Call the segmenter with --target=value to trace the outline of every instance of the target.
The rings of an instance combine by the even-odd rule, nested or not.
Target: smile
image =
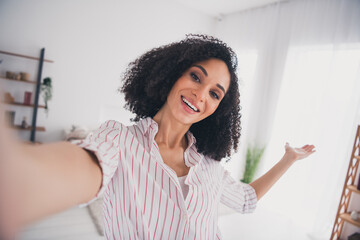
[[[200,112],[198,109],[182,96],[181,97],[182,101],[191,109],[195,112]]]

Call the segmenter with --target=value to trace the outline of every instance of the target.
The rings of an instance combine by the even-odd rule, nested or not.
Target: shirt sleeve
[[[102,182],[101,187],[96,195],[93,199],[86,203],[79,205],[79,207],[85,206],[91,203],[101,196],[104,191],[114,175],[114,174],[117,169],[120,157],[119,140],[121,135],[121,131],[124,127],[121,123],[111,120],[104,123],[96,130],[91,133],[83,140],[77,140],[71,141],[71,143],[89,151],[93,152],[97,158],[102,171]]]
[[[257,201],[257,196],[254,188],[247,184],[235,180],[231,177],[229,172],[225,170],[223,181],[223,189],[222,194],[220,199],[221,203],[241,213],[250,213],[254,211],[256,207]]]

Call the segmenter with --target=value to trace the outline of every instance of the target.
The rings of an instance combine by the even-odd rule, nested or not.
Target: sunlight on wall
[[[355,130],[356,109],[358,100],[359,86],[360,46],[347,45],[337,49],[331,46],[294,47],[289,50],[278,103],[274,126],[270,142],[265,155],[265,169],[268,169],[276,163],[284,153],[284,145],[287,140],[291,145],[300,147],[307,143],[316,145],[317,153],[300,163],[296,163],[264,199],[262,204],[292,218],[292,220],[308,230],[314,227],[328,229],[332,227],[344,179],[344,175],[347,167],[352,145],[352,135]],[[317,222],[321,214],[322,223]],[[329,222],[324,222],[325,214]],[[287,201],[283,200],[285,195]]]

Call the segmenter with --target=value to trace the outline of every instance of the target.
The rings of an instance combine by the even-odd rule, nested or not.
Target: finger
[[[301,147],[301,149],[305,149],[310,145],[305,145]]]
[[[312,152],[314,150],[315,146],[314,145],[310,145],[312,146],[309,146],[308,151]]]
[[[306,151],[310,154],[314,153],[315,152],[317,151],[313,148],[315,147],[312,147],[310,148]]]
[[[305,145],[304,148],[306,151],[311,151],[314,147],[314,145]]]
[[[303,148],[305,151],[309,151],[310,150],[310,146],[308,145],[304,146]]]

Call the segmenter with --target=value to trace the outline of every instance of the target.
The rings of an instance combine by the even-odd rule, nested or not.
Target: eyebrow
[[[204,67],[203,67],[200,65],[194,65],[194,67],[196,67],[200,69],[205,75],[206,76],[208,76],[208,74]],[[224,87],[219,84],[216,84],[216,86],[224,92],[225,95],[226,93]]]
[[[225,90],[220,84],[216,84],[216,86],[224,92],[224,94],[226,94]]]
[[[203,67],[200,65],[194,65],[194,66],[199,68],[205,75],[206,76],[208,76],[208,74],[204,67]]]

